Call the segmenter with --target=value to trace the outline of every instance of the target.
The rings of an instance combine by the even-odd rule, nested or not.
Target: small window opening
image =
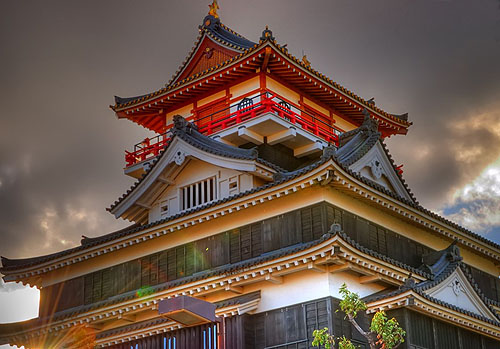
[[[248,107],[252,106],[253,104],[253,100],[249,98],[244,98],[238,103],[237,110],[239,111]],[[253,108],[248,108],[251,109]]]
[[[214,176],[210,178],[206,179],[181,188],[181,192],[182,210],[186,210],[194,207],[202,205],[216,199],[216,181]]]

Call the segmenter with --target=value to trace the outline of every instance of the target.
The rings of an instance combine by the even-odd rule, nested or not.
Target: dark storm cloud
[[[127,189],[131,182],[122,174],[123,152],[145,136],[145,132],[132,123],[116,120],[108,107],[114,94],[123,96],[138,95],[158,89],[166,83],[190,50],[197,35],[197,29],[208,9],[208,1],[118,1],[92,1],[4,2],[0,16],[0,219],[0,254],[12,257],[30,256],[57,251],[77,244],[81,235],[100,235],[127,223],[117,222],[104,209]],[[389,112],[400,113],[408,111],[413,124],[407,137],[398,136],[388,142],[398,162],[405,164],[405,176],[420,201],[435,209],[442,206],[450,192],[469,181],[500,154],[499,134],[491,130],[488,123],[499,124],[500,66],[500,14],[497,1],[297,1],[223,1],[219,2],[222,22],[255,41],[267,23],[281,44],[287,43],[290,52],[299,57],[303,49],[314,67],[365,98],[375,97],[378,105]],[[472,157],[460,156],[469,144],[480,150]],[[474,128],[472,120],[482,114],[484,122]]]

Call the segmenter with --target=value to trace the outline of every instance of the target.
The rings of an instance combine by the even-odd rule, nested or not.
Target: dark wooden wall
[[[432,251],[427,247],[329,204],[320,203],[202,239],[105,269],[52,286],[43,288],[41,292],[41,314],[46,314],[51,311],[57,311],[105,300],[112,296],[131,291],[137,291],[139,296],[152,292],[151,287],[160,284],[188,276],[217,267],[247,260],[278,249],[318,239],[329,230],[332,223],[337,222],[341,224],[346,234],[363,246],[417,268],[421,265],[421,255]],[[494,300],[500,301],[500,280],[484,272],[471,268],[472,273],[486,296]]]
[[[255,144],[251,143],[247,143],[240,146],[242,148],[249,149],[257,147],[259,157],[279,166],[284,169],[288,171],[293,171],[311,161],[310,157],[297,158],[295,157],[292,149],[285,146],[281,144],[270,145],[267,143],[262,144],[256,147]]]
[[[330,333],[333,333],[335,337],[344,336],[350,339],[359,347],[363,349],[367,348],[367,344],[365,340],[351,325],[348,321],[344,320],[344,314],[335,311],[338,309],[338,300],[330,297],[295,305],[258,314],[252,315],[247,323],[246,334],[246,348],[254,348],[258,349],[267,348],[277,348],[298,349],[313,348],[311,344],[313,339],[312,334],[314,330],[319,329],[328,328]],[[365,315],[360,315],[360,322],[364,325],[368,323],[368,319]]]
[[[500,348],[500,342],[485,336],[479,334],[427,316],[407,309],[400,309],[388,312],[388,317],[395,317],[402,326],[407,331],[406,342],[399,348],[404,349],[496,349]]]
[[[306,349],[313,348],[311,344],[313,339],[312,333],[316,329],[328,328],[330,332],[337,338],[343,336],[349,339],[360,349],[369,349],[368,343],[345,318],[342,312],[335,312],[339,307],[339,299],[328,297],[253,315],[236,316],[224,319],[225,325],[224,329],[226,349],[262,349],[267,348]],[[404,349],[495,349],[500,348],[500,342],[460,328],[407,309],[399,309],[387,312],[389,317],[395,317],[407,333],[405,341],[399,348]],[[196,327],[183,329],[110,347],[116,349],[140,349],[182,349],[186,348],[201,349],[217,349],[213,344],[213,325],[205,325]],[[357,319],[362,328],[368,329],[371,318],[362,312]],[[210,326],[212,342],[209,346],[206,338]],[[220,334],[222,328],[219,324],[218,333]]]

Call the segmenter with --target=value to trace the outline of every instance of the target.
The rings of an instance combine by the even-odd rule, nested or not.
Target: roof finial
[[[211,5],[210,3],[209,6],[210,10],[208,14],[214,17],[215,18],[219,18],[217,11],[219,8],[217,1],[218,0],[213,0]]]
[[[275,39],[272,32],[269,28],[267,24],[265,28],[265,29],[262,33],[260,40],[263,41],[269,40],[270,41],[274,41]]]
[[[310,67],[311,63],[310,62],[307,58],[307,55],[303,53],[305,52],[303,51],[302,63],[307,67]]]

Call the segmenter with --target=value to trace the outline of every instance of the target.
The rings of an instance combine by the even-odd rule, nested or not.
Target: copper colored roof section
[[[199,26],[200,35],[192,50],[181,66],[173,76],[171,80],[167,85],[168,86],[183,78],[191,76],[184,73],[192,62],[193,57],[197,56],[199,50],[205,36],[215,43],[215,48],[219,47],[228,49],[230,51],[223,50],[233,57],[257,44],[247,39],[221,23],[220,19],[208,14],[204,19],[202,25]],[[201,54],[205,54],[208,59],[213,53],[208,50]],[[218,60],[217,64],[222,62]]]
[[[197,298],[184,295],[180,296],[167,299],[161,300],[158,305],[158,314],[172,320],[185,326],[195,326],[216,321],[215,313],[216,305]]]

